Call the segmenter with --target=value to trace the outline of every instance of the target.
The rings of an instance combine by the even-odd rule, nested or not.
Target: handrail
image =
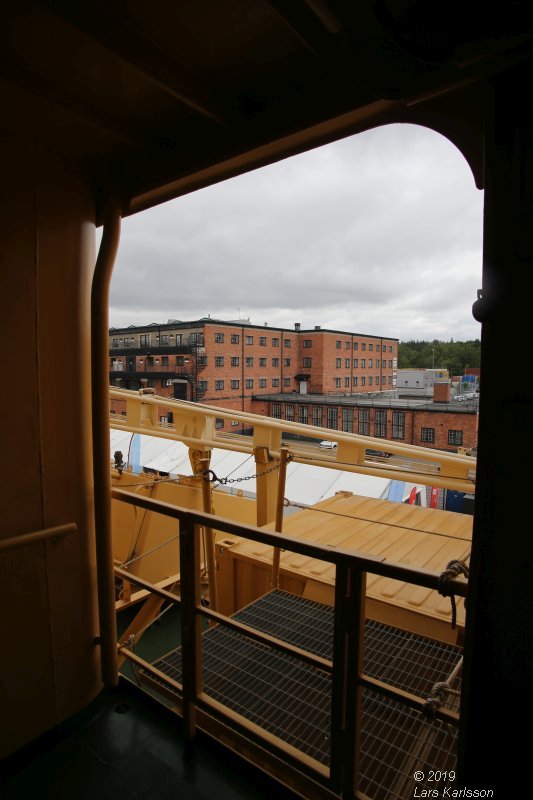
[[[443,589],[440,574],[418,567],[413,567],[387,560],[385,556],[375,556],[362,552],[335,547],[330,548],[293,538],[287,535],[233,521],[213,514],[189,509],[172,504],[119,489],[113,488],[111,494],[112,498],[194,525],[209,526],[219,531],[255,541],[266,545],[288,550],[313,558],[337,564],[350,560],[356,561],[360,570],[436,590]],[[466,598],[468,583],[464,578],[458,577],[451,581],[455,595]]]
[[[291,459],[296,462],[385,478],[396,479],[466,492],[474,492],[476,459],[465,455],[400,443],[396,441],[340,431],[233,410],[154,395],[148,395],[132,390],[109,388],[110,399],[123,401],[126,405],[126,416],[109,415],[111,428],[178,441],[195,448],[218,448],[249,454],[253,454],[255,431],[261,431],[280,436],[278,432],[320,440],[327,439],[338,444],[336,451],[315,451],[301,442],[291,440]],[[228,419],[254,430],[254,436],[233,436],[216,432],[215,418]],[[379,462],[366,458],[367,449],[386,450],[390,455],[403,459],[405,463],[395,461]],[[173,411],[173,423],[162,425],[156,413],[159,406]],[[270,449],[270,457],[280,458],[280,449]]]
[[[181,607],[182,641],[182,680],[180,684],[131,651],[123,644],[116,644],[120,655],[131,660],[173,691],[181,692],[185,739],[190,746],[195,736],[198,712],[213,710],[255,737],[263,735],[270,745],[285,753],[294,749],[248,720],[202,692],[201,663],[201,631],[200,620],[202,616],[251,637],[257,641],[315,665],[331,674],[332,732],[329,774],[319,762],[302,753],[298,769],[315,780],[320,777],[330,789],[344,797],[363,796],[357,789],[358,753],[360,747],[361,689],[374,691],[421,713],[428,710],[426,699],[365,674],[363,668],[364,592],[366,572],[465,597],[469,585],[461,578],[450,579],[446,588],[437,573],[390,562],[366,554],[304,542],[267,530],[235,522],[204,512],[194,511],[114,488],[112,498],[180,520],[181,595],[177,597],[120,568],[115,568],[115,574],[143,587]],[[261,631],[203,607],[200,603],[198,526],[206,526],[255,541],[334,563],[336,567],[336,582],[332,662]],[[431,716],[447,724],[458,725],[460,716],[451,709],[431,707]]]
[[[18,536],[0,540],[0,552],[7,551],[39,542],[59,539],[77,531],[77,527],[76,523],[66,523],[37,531],[24,534]]]

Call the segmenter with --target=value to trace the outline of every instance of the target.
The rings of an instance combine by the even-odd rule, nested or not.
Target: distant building
[[[253,397],[257,393],[302,394],[345,394],[379,392],[396,388],[398,340],[387,337],[323,329],[302,330],[298,322],[291,329],[252,325],[249,320],[227,321],[204,318],[189,322],[170,320],[166,323],[111,329],[109,335],[110,385],[130,389],[153,387],[158,395],[208,403],[233,410],[254,411]]]

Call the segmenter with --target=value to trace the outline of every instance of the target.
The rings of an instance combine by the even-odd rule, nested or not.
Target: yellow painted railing
[[[432,572],[390,562],[381,557],[319,546],[252,526],[243,525],[209,514],[190,510],[114,488],[111,496],[116,500],[179,520],[181,569],[180,598],[118,568],[114,572],[161,598],[181,606],[182,662],[182,682],[178,683],[129,650],[125,644],[118,644],[118,653],[134,662],[181,697],[184,734],[187,741],[192,743],[197,726],[216,736],[223,724],[227,743],[229,730],[257,745],[258,753],[271,752],[294,773],[304,796],[323,797],[364,798],[358,789],[359,775],[358,755],[361,737],[361,691],[367,689],[422,713],[429,713],[428,700],[366,675],[363,670],[363,635],[366,573],[378,575],[466,598],[467,582],[460,578],[450,579],[443,585],[442,576]],[[332,661],[322,658],[204,607],[200,600],[200,527],[210,527],[228,534],[291,551],[335,564],[336,578]],[[202,688],[201,618],[229,627],[266,645],[283,651],[331,675],[331,740],[329,769],[207,695]],[[431,717],[458,726],[459,718],[455,711],[432,705]],[[318,795],[311,787],[321,785]],[[264,762],[258,755],[258,762],[264,767]]]
[[[269,459],[279,459],[284,434],[302,436],[320,441],[326,439],[337,444],[335,449],[325,451],[290,439],[292,461],[323,467],[467,492],[474,492],[476,459],[468,456],[377,438],[349,433],[237,411],[147,394],[143,390],[135,391],[110,388],[110,399],[123,401],[125,414],[110,414],[110,427],[183,442],[191,448],[205,449],[218,448],[249,454],[257,454],[258,448],[266,448]],[[248,436],[216,432],[215,422],[217,418],[235,421],[254,432]],[[172,410],[173,420],[171,424],[159,421],[158,408]],[[386,452],[391,458],[377,458],[366,453],[369,449]]]

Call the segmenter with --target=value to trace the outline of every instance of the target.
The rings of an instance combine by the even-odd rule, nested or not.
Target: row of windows
[[[361,368],[374,368],[374,359],[361,359],[360,364]],[[344,368],[349,369],[352,363],[351,358],[344,358]],[[311,366],[311,358],[304,358],[303,361],[304,362],[303,366]],[[336,358],[336,368],[342,368],[342,358]],[[353,368],[359,368],[359,359],[353,359]],[[387,368],[387,361],[383,358],[381,361],[382,368]],[[380,368],[380,359],[375,359],[375,367]],[[393,366],[393,360],[388,360],[388,366],[391,370]],[[307,360],[308,364],[305,363]]]
[[[225,334],[221,332],[215,334],[214,338],[216,343],[224,343],[225,339]],[[231,334],[230,338],[231,344],[240,344],[240,334]],[[245,335],[245,345],[254,345],[254,335]],[[271,343],[272,347],[280,347],[280,337],[271,337]],[[261,335],[258,339],[259,346],[267,346],[267,337]],[[283,339],[283,348],[291,348],[291,339]]]
[[[225,356],[215,356],[215,366],[220,367],[225,365]],[[230,359],[231,366],[234,367],[239,366],[240,362],[240,358],[237,356],[232,356]],[[247,367],[254,367],[254,357],[246,357],[244,361]],[[259,367],[266,367],[268,359],[266,357],[258,358]],[[280,363],[280,358],[275,357],[271,359],[272,367],[279,367]],[[291,366],[291,358],[283,358],[283,364],[286,368]]]
[[[225,389],[226,383],[224,379],[217,379],[215,382],[215,390],[220,391]],[[241,385],[240,380],[236,379],[229,380],[229,385],[232,390],[239,389]],[[205,391],[209,388],[209,382],[206,380],[202,380],[198,382],[198,390]],[[244,387],[247,389],[254,389],[254,378],[249,378],[244,380]],[[259,378],[257,384],[260,389],[267,388],[267,378]],[[281,380],[278,378],[271,378],[271,388],[279,388],[281,384]],[[292,378],[283,378],[283,386],[290,386],[292,382]]]
[[[387,352],[387,345],[378,345],[368,344],[368,351],[373,352],[375,347],[376,352]],[[312,339],[303,339],[303,348],[308,349],[312,347]],[[336,340],[336,349],[342,349],[342,340]],[[351,349],[351,342],[347,340],[345,342],[345,349]],[[353,343],[353,350],[359,350],[359,343],[355,341]],[[367,344],[363,342],[360,349],[363,351],[367,351]],[[393,347],[389,344],[388,349],[389,354],[393,352]]]
[[[378,438],[387,438],[387,410],[374,410],[373,430],[371,432],[370,409],[361,409],[357,411],[350,409],[342,409],[342,432],[353,432],[354,415],[357,414],[357,433],[361,435],[372,435]],[[401,411],[392,411],[392,439],[401,440],[405,439],[405,413]],[[339,412],[337,408],[331,407],[326,409],[326,427],[338,431]],[[312,406],[312,425],[323,427],[324,408],[317,406]],[[449,430],[448,431],[448,445],[462,445],[463,439],[463,430]],[[435,429],[423,427],[421,431],[421,442],[435,443]],[[282,403],[273,403],[272,408],[272,417],[282,419]],[[290,404],[285,404],[285,419],[289,421],[294,420],[294,406]],[[308,422],[308,407],[300,406],[298,412],[300,422]]]
[[[204,340],[203,334],[189,334],[157,334],[154,338],[154,346],[158,347],[167,345],[174,346],[178,346],[185,344],[204,346]],[[125,347],[134,347],[136,342],[135,337],[112,338],[112,347],[116,348],[122,345]],[[139,334],[139,346],[143,347],[152,345],[152,334]]]
[[[353,376],[351,380],[349,375],[344,378],[344,387],[349,388],[351,384],[353,387],[364,386],[380,386],[380,375],[374,376],[365,376],[361,377]],[[387,384],[392,385],[392,376],[381,376],[381,385],[385,385]],[[342,388],[342,378],[335,378],[335,388]]]

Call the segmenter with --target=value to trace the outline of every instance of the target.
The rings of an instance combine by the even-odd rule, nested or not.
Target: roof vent
[[[300,331],[301,325],[301,323],[294,323],[294,327],[296,331]]]

